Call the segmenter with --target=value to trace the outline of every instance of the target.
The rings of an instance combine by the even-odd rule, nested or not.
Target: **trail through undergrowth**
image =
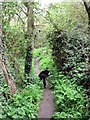
[[[53,114],[55,110],[54,101],[54,97],[52,92],[53,91],[49,89],[49,84],[47,80],[47,84],[46,87],[47,85],[46,89],[43,90],[43,98],[40,105],[38,113],[38,118],[52,118]],[[39,58],[36,58],[35,60],[35,64],[36,74],[38,75],[40,73],[39,62]]]

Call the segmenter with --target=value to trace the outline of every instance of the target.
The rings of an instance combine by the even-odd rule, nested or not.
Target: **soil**
[[[41,119],[46,118],[52,118],[53,114],[55,110],[54,99],[54,94],[53,96],[52,90],[49,89],[49,84],[47,80],[46,82],[46,89],[43,90],[43,98],[40,105],[38,113],[38,118],[43,118]],[[36,58],[35,60],[35,64],[36,74],[38,75],[40,73],[39,64],[39,58]]]

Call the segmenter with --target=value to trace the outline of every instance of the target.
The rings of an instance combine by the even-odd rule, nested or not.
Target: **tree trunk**
[[[28,78],[31,70],[32,62],[32,44],[33,36],[34,24],[34,20],[33,7],[33,3],[35,2],[31,1],[33,2],[28,2],[23,4],[27,7],[27,18],[28,16],[27,21],[27,39],[26,37],[27,41],[27,46],[26,53],[25,66],[25,73],[24,71],[25,78],[27,76]]]
[[[90,2],[87,3],[85,0],[83,0],[84,5],[87,13],[88,15],[88,30],[90,36]]]
[[[5,58],[6,58],[4,49],[4,45],[1,38],[2,33],[1,26],[0,28],[0,73],[2,71],[4,77],[5,83],[7,83],[10,88],[10,94],[14,94],[16,91],[16,87],[14,83],[11,75],[8,71],[7,62]]]

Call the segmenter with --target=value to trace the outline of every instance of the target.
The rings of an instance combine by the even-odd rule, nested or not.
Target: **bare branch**
[[[85,0],[82,0],[84,4],[85,8],[88,14],[88,6]]]
[[[16,14],[22,22],[24,25],[25,23],[24,22],[18,13],[16,13]]]

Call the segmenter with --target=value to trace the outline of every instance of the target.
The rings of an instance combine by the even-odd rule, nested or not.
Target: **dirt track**
[[[53,91],[49,89],[49,85],[47,81],[47,86],[45,90],[44,88],[43,94],[43,98],[40,105],[38,113],[38,118],[52,118],[53,114],[55,110],[54,101],[54,97],[52,92]],[[35,60],[35,64],[36,74],[38,75],[40,73],[39,64],[39,58],[36,58]]]

